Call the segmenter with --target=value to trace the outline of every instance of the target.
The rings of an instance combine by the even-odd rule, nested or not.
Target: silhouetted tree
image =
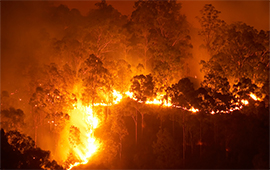
[[[25,115],[23,111],[19,109],[16,109],[11,107],[7,110],[1,110],[0,117],[1,115],[1,123],[0,121],[1,128],[2,128],[6,131],[12,131],[16,130],[17,131],[22,132],[23,129],[25,125],[24,119]]]
[[[63,167],[57,164],[54,160],[52,161],[49,160],[50,153],[51,152],[42,150],[39,148],[35,148],[35,144],[33,140],[28,136],[18,133],[20,132],[14,131],[10,131],[6,133],[1,128],[1,143],[2,147],[1,152],[2,155],[1,160],[1,168],[6,169],[11,169],[9,168],[15,169],[19,168],[20,169],[63,169]]]
[[[226,30],[226,24],[223,20],[219,19],[219,15],[221,12],[215,9],[215,7],[211,4],[205,4],[202,10],[200,10],[201,15],[199,18],[197,15],[197,19],[198,19],[201,26],[201,30],[199,31],[199,35],[202,36],[204,42],[203,46],[204,45],[210,54],[211,55],[215,55],[225,44],[226,43],[225,34],[224,30]]]

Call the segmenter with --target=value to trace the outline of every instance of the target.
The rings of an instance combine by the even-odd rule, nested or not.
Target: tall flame
[[[100,145],[99,141],[96,140],[94,136],[94,130],[98,127],[99,123],[98,119],[94,115],[91,106],[83,106],[81,102],[80,101],[77,103],[77,107],[74,106],[74,112],[72,112],[71,117],[71,123],[75,126],[79,128],[81,132],[83,132],[81,136],[81,144],[73,148],[73,151],[76,157],[78,157],[80,161],[70,165],[68,169],[69,170],[73,168],[75,166],[88,163],[89,160],[92,155],[96,152]]]

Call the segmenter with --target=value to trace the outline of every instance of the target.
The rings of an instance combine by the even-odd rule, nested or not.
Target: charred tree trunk
[[[37,146],[37,133],[38,127],[36,123],[36,120],[35,123],[35,149]]]
[[[185,131],[185,115],[184,110],[182,114],[183,116],[182,121],[183,135],[183,167],[185,167],[185,158],[186,146]]]
[[[200,121],[200,144],[199,142],[200,150],[200,158],[201,160],[202,152],[202,132],[201,127],[202,129],[201,123],[201,119]]]
[[[144,51],[145,65],[145,72],[147,69],[147,64],[146,66],[147,62],[147,52],[148,48],[146,47],[145,47]],[[148,41],[146,37],[145,39],[145,43],[147,47],[147,43],[148,45],[147,41]]]
[[[122,138],[120,136],[120,153],[119,151],[120,161],[122,157]]]
[[[135,142],[137,146],[137,123],[138,125],[137,116],[137,109],[136,112],[136,116],[132,116],[132,117],[134,121],[135,127]]]
[[[194,147],[193,138],[194,140],[191,128],[189,128],[189,134],[190,140],[191,152],[192,156],[194,152]]]
[[[175,116],[173,112],[173,139],[175,136]]]
[[[141,114],[141,118],[142,116],[141,121],[142,119],[141,126],[141,135],[143,139],[143,135],[144,121],[144,114],[140,112]]]
[[[217,143],[217,127],[216,122],[214,117],[213,116],[214,122],[214,145],[218,144]]]
[[[38,127],[37,114],[34,108],[32,106],[32,111],[34,122],[34,134],[35,148],[37,147],[37,133]]]

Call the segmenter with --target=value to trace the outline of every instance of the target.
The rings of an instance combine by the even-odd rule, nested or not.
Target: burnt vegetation
[[[193,28],[181,12],[181,3],[174,1],[134,1],[134,10],[130,17],[123,15],[104,1],[100,1],[86,16],[82,16],[78,10],[62,5],[54,7],[47,4],[41,15],[44,22],[39,28],[37,49],[42,51],[31,53],[37,57],[46,58],[50,62],[26,63],[21,75],[28,81],[18,92],[1,91],[1,169],[66,169],[76,162],[82,161],[74,152],[83,142],[82,136],[84,131],[75,125],[71,125],[74,114],[69,111],[78,108],[78,101],[92,110],[101,123],[95,130],[93,136],[102,143],[99,151],[91,156],[89,162],[77,167],[88,169],[254,169],[269,169],[269,31],[259,31],[245,23],[240,22],[229,24],[219,18],[220,11],[210,4],[206,4],[197,18],[201,25],[200,31]],[[200,80],[190,77],[188,59],[192,57],[192,40],[189,32],[196,30],[202,41],[201,47],[210,55],[209,60],[200,62],[204,79]],[[113,103],[115,90],[122,95],[121,101]],[[20,93],[26,101],[23,108],[18,107],[21,100]],[[5,2],[5,5],[27,4],[23,2]],[[156,104],[146,103],[157,98],[163,102]],[[133,94],[132,98],[124,94],[128,91]],[[67,141],[69,148],[65,148],[66,144],[62,141]],[[95,106],[96,102],[104,105]],[[165,101],[172,104],[167,106]],[[93,130],[93,123],[89,129]],[[66,154],[64,159],[62,153]]]

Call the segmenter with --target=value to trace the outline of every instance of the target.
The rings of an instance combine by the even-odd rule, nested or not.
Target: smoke
[[[65,2],[64,1],[52,2],[45,1],[41,2],[25,2],[21,1],[17,2],[11,1],[12,2],[5,1],[1,3],[2,7],[1,16],[1,32],[1,91],[6,90],[11,93],[17,91],[21,92],[21,89],[29,89],[28,85],[31,80],[29,72],[36,72],[36,66],[52,62],[47,59],[52,58],[50,43],[52,38],[57,37],[61,37],[61,32],[57,25],[50,21],[51,19],[51,11],[61,4],[67,5],[70,9],[75,8],[79,9],[82,15],[86,15],[90,9],[95,8],[94,4],[100,1],[91,1],[75,2],[71,1]],[[241,21],[253,26],[257,29],[269,30],[269,2],[265,1],[198,1],[194,2],[190,1],[178,1],[182,3],[182,7],[181,12],[186,15],[189,23],[195,28],[191,30],[191,42],[193,45],[193,59],[189,60],[190,72],[190,77],[195,77],[202,78],[203,76],[200,70],[199,60],[207,60],[210,58],[201,47],[202,41],[197,34],[200,25],[195,17],[200,15],[200,11],[205,4],[210,3],[214,5],[221,12],[220,17],[229,24],[236,21]],[[110,4],[122,13],[126,15],[131,15],[133,8],[134,1],[112,1],[108,0],[108,4]],[[26,94],[16,93],[17,97],[23,99],[20,106],[25,107],[28,101],[27,102]]]
[[[221,11],[220,18],[222,19],[229,24],[233,23],[234,22],[241,21],[249,25],[250,25],[259,30],[269,30],[269,2],[267,1],[221,1],[217,0],[215,1],[181,1],[182,5],[182,12],[187,16],[187,20],[196,28],[200,28],[200,27],[199,23],[195,17],[200,15],[200,11],[206,3],[207,4],[212,4],[217,10]]]
[[[50,2],[31,2],[29,1],[25,2],[21,1],[17,2],[13,1],[9,2],[5,1],[1,3],[1,55],[1,91],[8,91],[12,100],[16,101],[13,107],[22,109],[26,115],[25,120],[28,126],[24,130],[26,134],[31,136],[34,140],[34,130],[30,124],[33,123],[33,118],[31,112],[31,107],[29,103],[30,98],[35,88],[31,87],[30,84],[34,77],[32,76],[41,76],[37,73],[39,72],[38,67],[51,62],[47,59],[51,56],[50,47],[51,37],[58,37],[55,35],[61,35],[56,26],[51,23],[51,12],[54,8]],[[39,129],[42,135],[38,136],[38,146],[44,149],[51,149],[54,143],[48,139],[50,135],[47,130]]]
[[[49,3],[41,2],[13,2],[2,2],[2,17],[1,15],[2,23],[2,37],[1,66],[1,90],[8,90],[9,92],[14,91],[19,88],[26,83],[25,78],[26,69],[33,65],[35,65],[46,62],[46,57],[41,56],[46,51],[44,48],[44,40],[42,40],[42,30],[49,26],[46,21],[46,15],[44,15],[49,6]]]
[[[205,49],[200,46],[203,44],[203,40],[198,36],[198,32],[200,28],[200,24],[196,18],[196,16],[200,16],[200,11],[205,4],[212,4],[217,10],[221,11],[220,18],[229,24],[240,21],[252,26],[258,30],[269,30],[269,2],[265,1],[216,1],[184,1],[178,2],[182,3],[182,7],[181,12],[186,15],[188,22],[192,25],[191,34],[191,42],[193,46],[193,58],[189,59],[188,61],[190,69],[190,77],[195,77],[196,76],[199,80],[203,80],[203,74],[204,73],[200,72],[201,66],[199,63],[202,59],[207,61],[211,58]]]
[[[29,1],[25,2],[21,1],[17,2],[13,1],[5,1],[1,3],[1,91],[6,90],[10,93],[16,92],[13,96],[18,99],[23,99],[16,106],[24,111],[28,116],[30,112],[29,100],[31,93],[29,85],[31,82],[32,78],[30,73],[38,73],[37,66],[51,63],[52,53],[50,43],[52,39],[56,37],[60,39],[62,35],[62,29],[56,24],[51,21],[51,16],[52,12],[59,4],[66,4],[70,9],[77,8],[84,16],[92,8],[97,1],[71,2],[72,1],[64,2],[51,2],[45,1],[33,2]],[[269,2],[265,1],[205,1],[183,1],[181,12],[186,15],[189,22],[194,27],[191,31],[191,42],[193,46],[193,58],[188,61],[190,69],[190,77],[196,77],[200,80],[203,80],[203,75],[200,71],[201,66],[199,64],[200,60],[209,60],[209,55],[199,46],[203,43],[201,39],[197,34],[200,26],[195,17],[200,15],[199,11],[203,8],[204,4],[208,3],[212,3],[221,13],[220,17],[229,24],[236,21],[241,21],[253,26],[257,29],[269,30]],[[109,3],[123,14],[130,15],[133,9],[134,1],[108,1],[108,5]],[[50,149],[51,145],[47,141],[40,145]],[[26,118],[31,121],[31,116]]]

